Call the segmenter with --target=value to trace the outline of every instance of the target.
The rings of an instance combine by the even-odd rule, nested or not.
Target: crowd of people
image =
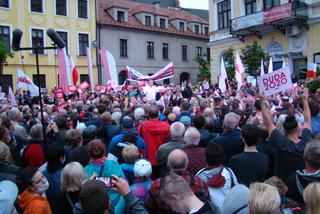
[[[42,95],[42,107],[37,97],[24,96],[19,93],[16,97],[17,105],[11,105],[10,100],[2,99],[0,103],[0,213],[57,214],[81,213],[85,214],[126,213],[138,214],[147,213],[208,213],[224,214],[301,213],[320,214],[320,88],[313,94],[302,86],[295,90],[290,90],[267,97],[256,88],[245,82],[239,91],[231,81],[226,91],[222,93],[216,85],[194,86],[190,81],[183,86],[173,85],[157,88],[151,79],[146,86],[132,85],[121,90],[97,93],[72,94],[59,99],[50,93]]]

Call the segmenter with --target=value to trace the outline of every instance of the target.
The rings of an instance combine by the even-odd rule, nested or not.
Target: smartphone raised
[[[111,177],[96,177],[93,179],[98,180],[104,183],[106,187],[110,188],[115,186],[114,185],[112,182],[113,178]]]

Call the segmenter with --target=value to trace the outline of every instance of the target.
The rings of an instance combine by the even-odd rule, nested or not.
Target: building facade
[[[283,59],[289,67],[293,78],[297,80],[305,79],[307,68],[307,62],[314,62],[320,64],[320,44],[319,40],[320,26],[320,0],[211,0],[209,5],[210,40],[209,45],[211,49],[211,65],[212,81],[217,83],[217,78],[220,72],[220,61],[227,49],[231,47],[240,52],[241,48],[256,41],[263,48],[265,53],[273,58],[273,66],[274,70],[282,67]],[[266,67],[268,62],[265,62]]]
[[[198,56],[209,58],[210,51],[207,46],[209,26],[207,21],[189,12],[176,8],[162,8],[157,4],[153,5],[124,0],[120,1],[112,0],[108,1],[98,0],[98,14],[97,37],[100,47],[111,52],[115,58],[120,84],[126,79],[126,73],[125,69],[126,65],[131,67],[146,75],[151,75],[159,70],[169,63],[173,61],[175,77],[165,82],[178,83],[181,81],[189,79],[195,82],[199,70],[198,65],[194,59]],[[106,75],[103,68],[100,64],[102,83],[106,82]]]
[[[80,76],[80,81],[88,80],[87,62],[86,55],[86,47],[90,47],[92,52],[93,67],[95,83],[98,79],[95,56],[96,49],[92,47],[92,43],[96,38],[96,9],[94,0],[0,0],[0,40],[4,42],[10,52],[11,50],[12,32],[16,27],[23,31],[21,42],[21,47],[49,46],[53,43],[46,34],[47,29],[52,28],[56,30],[65,42],[68,55],[72,56]],[[15,90],[16,71],[16,67],[22,69],[37,85],[36,70],[36,63],[35,54],[30,51],[23,51],[19,52],[15,52],[13,58],[8,58],[2,75],[0,75],[0,81],[3,91],[7,91],[8,85],[12,85]],[[41,81],[40,87],[50,89],[58,85],[58,61],[56,51],[52,50],[45,50],[39,54]]]

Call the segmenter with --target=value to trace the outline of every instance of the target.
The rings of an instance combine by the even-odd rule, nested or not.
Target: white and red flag
[[[73,84],[71,82],[71,81],[70,63],[68,58],[66,52],[65,48],[61,48],[63,49],[58,49],[58,53],[59,75],[59,87],[60,87],[66,92],[68,92],[68,86]]]
[[[93,74],[92,69],[92,61],[91,52],[89,47],[87,47],[86,50],[87,55],[88,71],[89,78],[90,84],[91,92],[94,92]]]
[[[104,66],[106,72],[107,80],[110,80],[116,82],[118,85],[118,76],[116,67],[116,63],[114,58],[112,54],[108,51],[103,49],[101,49],[99,50],[102,62]]]
[[[265,74],[264,71],[264,64],[263,59],[261,59],[260,72],[260,76],[263,76]]]
[[[17,106],[17,103],[12,89],[10,85],[9,87],[8,92],[8,98],[7,98],[11,105],[13,106]]]
[[[79,76],[78,72],[75,65],[72,57],[70,55],[70,63],[71,69],[70,69],[72,73],[72,75],[73,85],[76,86],[78,84]]]
[[[17,75],[16,83],[16,89],[22,89],[20,88],[26,89],[30,91],[30,95],[33,96],[39,96],[39,89],[27,75],[19,69],[17,67],[16,71]]]
[[[311,78],[314,79],[316,78],[316,74],[317,64],[315,63],[308,63],[307,68],[307,78]]]
[[[220,70],[219,83],[219,88],[222,93],[224,93],[226,90],[226,83],[227,75],[225,66],[223,58],[221,58]]]
[[[237,86],[238,90],[241,88],[242,84],[242,73],[244,73],[244,67],[241,60],[240,56],[238,52],[236,52],[236,56],[235,71],[235,78],[237,82]]]

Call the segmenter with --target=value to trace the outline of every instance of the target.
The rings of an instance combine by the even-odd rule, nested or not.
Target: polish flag
[[[74,85],[76,86],[78,82],[79,78],[79,75],[74,63],[73,59],[70,55],[70,62],[71,70],[72,74],[73,84]]]
[[[58,53],[59,73],[59,87],[61,87],[66,93],[68,90],[68,86],[71,85],[70,68],[70,63],[66,53],[66,49],[64,48],[60,49],[58,49]]]
[[[226,83],[227,75],[225,66],[223,58],[221,58],[220,72],[219,81],[219,88],[222,93],[226,91]]]
[[[91,92],[94,92],[93,74],[92,69],[92,63],[91,52],[89,47],[87,47],[86,50],[87,55],[88,71],[89,78],[90,84]]]
[[[99,50],[102,62],[104,66],[106,72],[107,80],[110,80],[116,82],[118,85],[118,78],[116,64],[114,56],[108,51],[103,49],[101,49]]]
[[[307,78],[311,78],[314,79],[316,78],[316,74],[317,64],[315,63],[308,63],[307,68]]]
[[[244,67],[241,60],[240,56],[238,52],[236,52],[236,56],[235,71],[235,78],[237,81],[237,86],[238,90],[241,88],[242,84],[242,78],[241,74],[244,73]]]

